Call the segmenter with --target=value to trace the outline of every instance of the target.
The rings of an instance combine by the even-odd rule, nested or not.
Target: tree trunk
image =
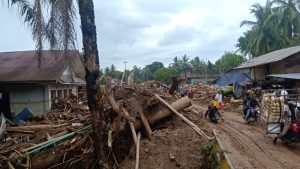
[[[103,118],[104,114],[103,108],[99,100],[97,100],[97,95],[100,91],[100,89],[97,85],[97,80],[99,76],[100,71],[99,64],[99,59],[97,45],[96,28],[95,24],[94,9],[93,0],[79,0],[79,11],[81,19],[81,23],[82,35],[84,51],[84,59],[86,75],[85,76],[87,93],[88,103],[89,108],[91,115],[93,130],[94,140],[94,145],[95,159],[100,159],[103,163],[105,158],[103,152],[103,145],[104,126],[100,123]]]

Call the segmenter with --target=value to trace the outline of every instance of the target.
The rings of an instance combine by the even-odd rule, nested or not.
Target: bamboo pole
[[[178,116],[193,129],[196,133],[205,138],[208,140],[210,140],[213,138],[208,136],[204,133],[204,132],[193,123],[184,116],[178,112],[169,104],[163,99],[158,95],[156,93],[155,96],[157,98],[166,106],[174,113]]]

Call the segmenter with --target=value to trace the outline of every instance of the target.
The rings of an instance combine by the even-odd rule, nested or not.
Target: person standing
[[[219,106],[218,106],[220,110],[223,106],[223,101],[222,103],[223,97],[223,95],[221,90],[220,89],[216,95],[217,100],[218,99]]]

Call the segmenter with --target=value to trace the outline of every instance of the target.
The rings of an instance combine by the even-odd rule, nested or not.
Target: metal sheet
[[[288,79],[295,79],[300,80],[300,73],[290,73],[288,74],[272,74],[267,76],[270,77],[274,77]]]
[[[265,54],[253,59],[249,60],[245,62],[239,66],[234,69],[243,69],[247,68],[256,67],[262,65],[279,61],[284,59],[290,56],[300,52],[300,46],[297,46],[293,47],[283,49],[279,50],[278,50]]]

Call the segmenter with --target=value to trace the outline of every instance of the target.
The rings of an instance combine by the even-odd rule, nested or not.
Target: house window
[[[69,95],[68,94],[68,90],[66,88],[64,91],[64,98],[68,97]]]
[[[62,98],[62,90],[57,90],[57,97]]]
[[[72,93],[72,89],[69,89],[69,94],[71,97]]]
[[[50,94],[51,100],[55,98],[56,96],[56,90],[51,90]]]

